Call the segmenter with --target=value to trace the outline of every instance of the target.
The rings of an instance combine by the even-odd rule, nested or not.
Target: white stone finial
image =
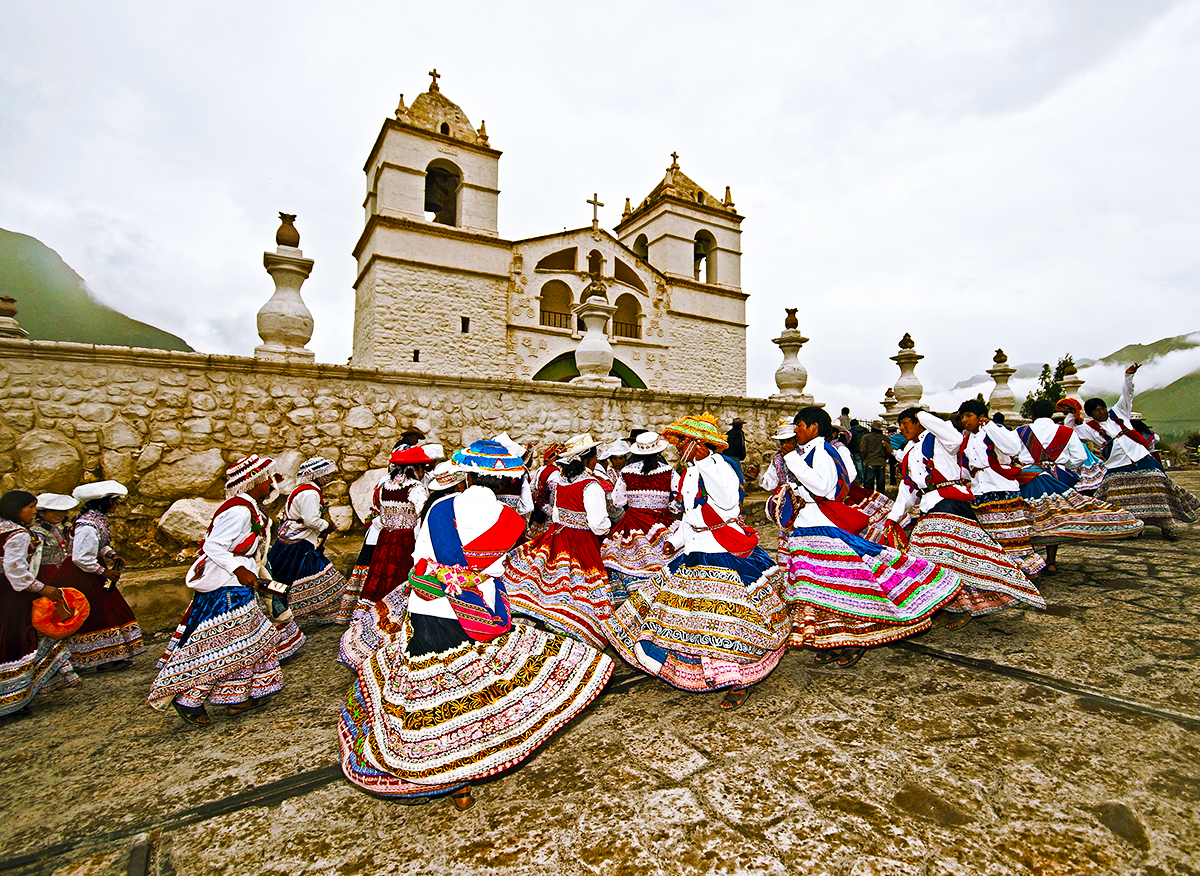
[[[294,225],[295,215],[280,213],[281,225],[276,235],[277,249],[275,253],[264,252],[264,266],[275,282],[276,292],[259,311],[257,317],[258,332],[263,341],[255,350],[255,358],[276,361],[313,362],[316,355],[305,347],[312,335],[314,324],[312,316],[300,294],[300,287],[310,275],[314,264],[314,260],[304,258],[299,246],[299,234]]]
[[[798,360],[797,355],[799,350],[809,339],[803,336],[798,327],[798,321],[795,315],[798,308],[786,308],[785,330],[773,342],[783,350],[784,360],[775,373],[775,380],[779,391],[770,398],[788,400],[804,405],[814,405],[814,398],[803,391],[808,378],[808,371]]]
[[[1066,397],[1074,399],[1082,403],[1083,399],[1080,391],[1085,382],[1082,378],[1079,377],[1077,368],[1073,363],[1069,363],[1064,370],[1064,376],[1060,382]]]
[[[1016,411],[1016,401],[1014,393],[1007,383],[1016,369],[1007,364],[1008,360],[1002,349],[997,349],[994,359],[994,367],[987,370],[988,374],[994,378],[995,385],[989,397],[989,408],[991,413],[1003,413],[1008,416]]]
[[[28,332],[20,327],[15,317],[17,313],[16,300],[13,296],[0,296],[0,337],[15,338],[28,338]]]
[[[573,308],[573,313],[585,323],[586,331],[575,353],[575,359],[580,375],[571,380],[571,384],[602,387],[619,387],[622,380],[609,374],[616,358],[606,332],[607,323],[618,308],[608,302],[606,286],[598,279],[593,279],[585,291],[582,303]]]
[[[891,357],[892,361],[896,362],[901,371],[901,375],[893,388],[897,406],[902,410],[912,407],[919,407],[924,388],[914,373],[914,369],[923,356],[915,352],[915,344],[909,333],[905,333],[899,344],[899,350],[896,356]]]

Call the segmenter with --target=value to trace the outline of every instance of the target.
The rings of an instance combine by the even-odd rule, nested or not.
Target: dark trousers
[[[885,466],[878,466],[876,467],[864,467],[865,471],[862,484],[865,489],[883,492],[886,486]]]

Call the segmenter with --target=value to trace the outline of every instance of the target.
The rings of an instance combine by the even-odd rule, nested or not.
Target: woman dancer
[[[631,458],[618,472],[613,492],[615,501],[623,506],[624,512],[613,526],[603,543],[601,551],[602,560],[612,586],[614,605],[620,605],[648,579],[658,572],[677,551],[667,541],[680,525],[670,510],[671,500],[679,492],[680,476],[664,459],[663,454],[670,446],[658,433],[647,431],[639,434],[627,452]]]
[[[573,436],[566,444],[557,460],[563,480],[555,487],[550,529],[536,541],[523,544],[511,557],[504,579],[514,612],[542,621],[549,627],[578,637],[597,649],[606,647],[601,625],[614,611],[609,582],[600,554],[600,538],[609,532],[611,526],[603,487],[593,476],[597,443],[587,434]]]
[[[419,516],[429,494],[422,481],[423,472],[435,462],[420,445],[393,451],[390,458],[389,477],[375,488],[371,513],[379,522],[381,528],[378,541],[372,554],[369,573],[362,589],[356,611],[365,610],[398,587],[406,585],[412,566],[412,553]]]
[[[72,652],[72,662],[76,669],[96,668],[100,671],[128,669],[133,658],[146,650],[140,628],[130,607],[116,586],[125,564],[112,547],[108,516],[129,491],[119,483],[111,480],[81,485],[74,490],[73,497],[83,503],[83,511],[75,521],[70,560],[64,563],[53,582],[59,588],[73,588],[83,593],[90,606],[89,617],[69,640]]]
[[[37,579],[42,544],[30,530],[37,510],[37,497],[23,491],[11,491],[0,497],[0,551],[3,557],[3,578],[0,582],[0,717],[30,714],[30,702],[39,692],[80,683],[72,666],[70,648],[67,642],[39,636],[31,623],[32,605],[35,598],[43,596],[66,608],[65,598],[58,588]]]
[[[503,584],[498,580],[505,553],[519,540],[526,522],[485,487],[473,486],[434,502],[418,535],[408,608],[385,633],[381,644],[358,669],[338,724],[342,770],[350,782],[371,793],[418,803],[449,794],[456,809],[465,810],[473,804],[470,783],[516,766],[586,707],[602,690],[613,670],[611,659],[574,639],[544,633],[524,624],[513,626]]]
[[[610,642],[625,661],[681,689],[696,692],[728,691],[719,708],[732,709],[744,704],[750,688],[774,669],[785,652],[789,629],[787,610],[779,596],[783,581],[781,569],[758,544],[758,534],[741,519],[739,501],[740,482],[733,467],[721,453],[727,445],[711,414],[685,417],[664,429],[664,437],[675,444],[685,468],[680,488],[684,519],[669,540],[681,548],[680,554],[640,586],[604,625]]]
[[[70,548],[69,528],[65,524],[67,513],[79,505],[79,501],[71,496],[49,493],[42,493],[37,498],[37,516],[30,530],[42,540],[41,564],[37,573],[39,580],[50,584],[65,561]]]

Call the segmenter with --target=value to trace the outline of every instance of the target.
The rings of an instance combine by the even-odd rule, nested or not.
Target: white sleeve
[[[1088,454],[1082,442],[1077,434],[1072,433],[1065,449],[1065,459],[1060,458],[1063,465],[1068,468],[1073,469],[1086,465],[1088,460]]]
[[[962,444],[962,434],[952,423],[926,411],[919,411],[917,415],[918,420],[923,427],[932,433],[941,444],[951,453],[957,453]]]
[[[98,575],[103,567],[99,561],[100,544],[98,531],[93,526],[77,526],[74,532],[72,543],[72,560],[77,567],[83,571]]]
[[[522,484],[519,501],[515,510],[520,514],[524,516],[530,514],[534,507],[531,487],[529,478],[527,476],[522,478]]]
[[[996,423],[990,421],[983,424],[983,429],[998,451],[1010,457],[1018,456],[1023,448],[1023,444],[1016,433]]]
[[[586,485],[583,492],[583,499],[588,525],[592,532],[599,536],[603,536],[609,532],[611,527],[604,490],[599,483],[592,482]]]
[[[408,501],[413,504],[416,512],[418,516],[428,500],[429,494],[428,489],[419,483],[414,481],[408,492]]]
[[[615,509],[626,507],[628,503],[627,486],[624,480],[622,472],[617,472],[614,485],[609,497],[609,501]]]
[[[832,498],[837,486],[837,471],[832,459],[822,450],[814,454],[814,465],[810,465],[800,456],[799,449],[786,455],[784,461],[788,469],[796,478],[814,497],[825,498]]]
[[[779,484],[778,474],[772,461],[763,472],[759,480],[759,485],[765,490],[769,492],[773,492],[778,488]]]
[[[1120,418],[1128,423],[1131,418],[1133,407],[1134,390],[1133,383],[1134,375],[1126,373],[1124,377],[1122,392],[1120,397],[1111,410]]]
[[[898,494],[887,517],[888,520],[898,522],[911,507],[916,504],[916,496],[907,484],[901,481],[898,490]]]
[[[22,530],[13,533],[5,543],[3,555],[3,568],[5,576],[14,591],[23,591],[40,592],[43,586],[31,569],[27,560],[30,543],[30,532]]]
[[[319,534],[329,527],[329,522],[321,518],[321,507],[320,494],[315,490],[304,489],[293,501],[293,507],[301,522],[311,531]]]
[[[242,505],[236,505],[217,516],[212,525],[212,530],[204,539],[203,552],[210,562],[232,575],[237,567],[243,565],[232,552],[233,547],[250,531],[251,514],[249,509]]]

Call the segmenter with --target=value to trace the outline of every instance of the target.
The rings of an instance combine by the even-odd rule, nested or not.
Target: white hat
[[[439,442],[428,442],[421,445],[427,456],[435,460],[441,460],[445,459],[445,453],[443,445]]]
[[[783,441],[795,438],[796,436],[793,424],[789,420],[780,419],[777,429],[773,436],[773,440]]]
[[[633,455],[646,456],[663,452],[671,445],[656,432],[650,431],[642,431],[636,436],[634,444],[629,448],[629,453]]]
[[[583,433],[574,436],[567,440],[557,458],[558,462],[568,462],[581,456],[589,450],[598,446],[599,442],[592,439],[590,433]]]
[[[439,463],[432,471],[427,486],[430,491],[440,491],[449,489],[466,480],[467,472],[453,462],[448,460]]]
[[[71,496],[53,493],[42,493],[37,496],[37,510],[60,511],[69,511],[80,505],[79,501]]]
[[[602,460],[614,457],[624,457],[629,455],[630,451],[630,447],[628,443],[622,439],[618,439],[602,447],[598,454],[598,459]]]
[[[112,496],[126,496],[128,492],[127,488],[118,482],[111,480],[107,480],[80,485],[72,493],[73,497],[83,503]]]

